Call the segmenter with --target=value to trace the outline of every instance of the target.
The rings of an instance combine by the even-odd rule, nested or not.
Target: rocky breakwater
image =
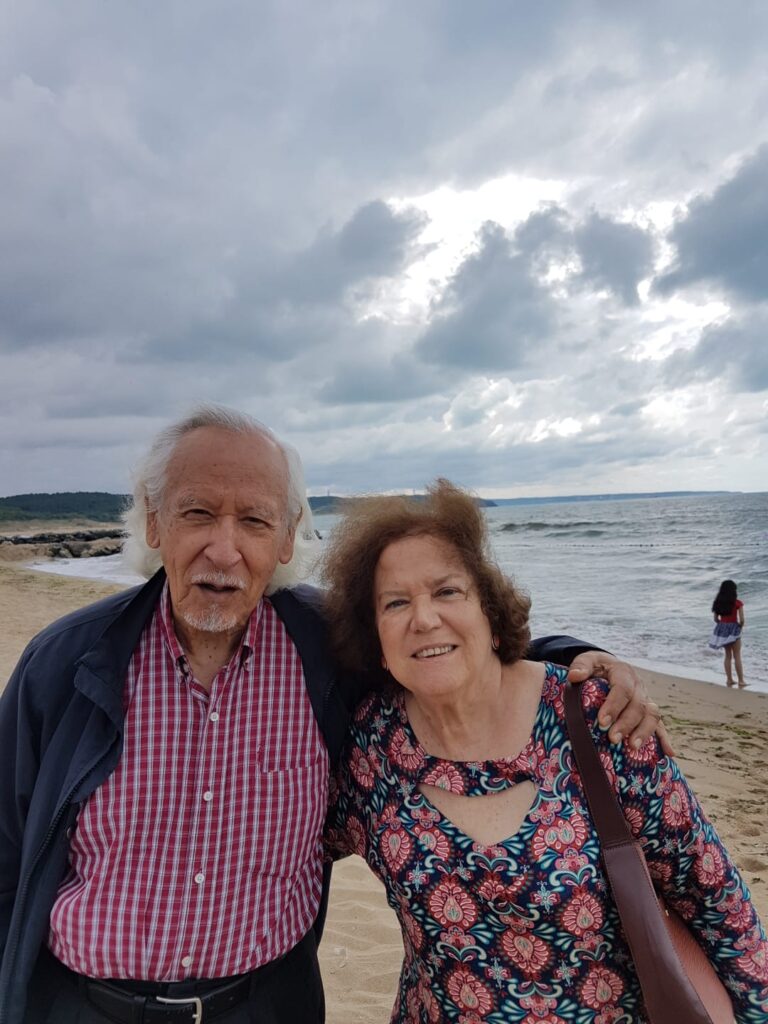
[[[60,532],[44,532],[32,534],[19,534],[0,536],[0,559],[7,561],[27,561],[39,558],[78,558],[111,555],[116,554],[121,550],[124,534],[120,528],[82,529]]]

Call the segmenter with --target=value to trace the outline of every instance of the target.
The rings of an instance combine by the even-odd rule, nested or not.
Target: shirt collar
[[[167,580],[162,591],[157,611],[163,639],[167,650],[181,674],[186,677],[189,673],[188,663],[174,626],[169,588]],[[244,664],[258,645],[264,618],[263,611],[266,598],[262,598],[251,614],[238,647],[232,657],[237,659],[239,665]]]
[[[266,598],[262,598],[258,603],[250,616],[243,635],[240,648],[240,663],[244,663],[257,647],[259,643],[261,636],[264,618],[263,612]]]

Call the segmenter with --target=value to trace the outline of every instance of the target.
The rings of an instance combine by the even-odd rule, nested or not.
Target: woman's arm
[[[687,923],[730,992],[739,1024],[764,1024],[768,1010],[768,941],[758,918],[747,887],[674,760],[663,756],[655,739],[650,739],[640,751],[608,744],[604,734],[595,726],[592,731],[604,764],[612,765],[614,787],[634,835],[641,839],[651,875],[668,902]],[[587,683],[598,691],[585,693],[587,708],[598,700],[601,683]]]
[[[737,610],[737,615],[739,624],[742,628],[744,626],[745,622],[744,608],[742,603]]]

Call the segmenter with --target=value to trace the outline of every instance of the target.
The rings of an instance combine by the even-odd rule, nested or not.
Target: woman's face
[[[374,582],[374,597],[377,628],[387,668],[398,682],[417,696],[441,698],[448,697],[481,682],[488,671],[499,665],[491,645],[491,629],[481,606],[475,584],[451,544],[431,536],[415,536],[396,541],[384,549],[377,565]]]

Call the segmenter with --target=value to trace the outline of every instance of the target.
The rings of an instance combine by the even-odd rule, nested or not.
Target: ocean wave
[[[597,536],[618,529],[623,529],[624,524],[605,521],[592,521],[547,522],[543,521],[532,521],[521,523],[510,522],[502,524],[499,528],[499,532],[538,532],[549,531],[555,534],[563,535],[576,534]],[[601,526],[608,529],[600,529]]]

